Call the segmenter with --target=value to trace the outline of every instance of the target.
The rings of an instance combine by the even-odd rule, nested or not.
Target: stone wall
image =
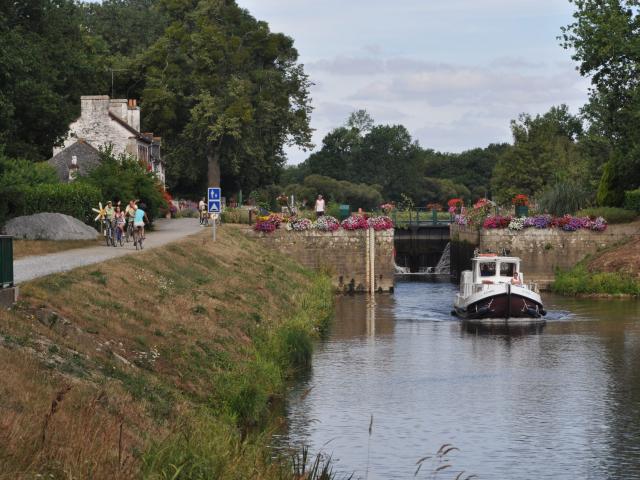
[[[634,237],[640,238],[640,222],[629,224],[609,226],[605,232],[596,232],[585,230],[566,232],[559,229],[539,229],[529,228],[518,232],[505,229],[483,229],[479,231],[463,226],[451,225],[452,242],[474,244],[483,252],[499,253],[505,248],[512,255],[522,258],[522,269],[526,279],[536,282],[544,289],[553,281],[555,269],[570,269],[587,256],[595,253],[599,250]]]
[[[323,232],[313,230],[298,232],[279,229],[272,233],[257,233],[252,231],[251,235],[257,238],[270,248],[274,248],[295,259],[306,267],[329,272],[337,290],[345,292],[365,292],[367,288],[366,243],[367,230]],[[394,264],[393,260],[394,238],[393,230],[375,232],[375,289],[380,292],[392,292],[394,285]]]

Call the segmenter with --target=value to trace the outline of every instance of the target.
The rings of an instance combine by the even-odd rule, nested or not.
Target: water
[[[366,296],[339,297],[336,319],[330,339],[317,347],[310,375],[291,390],[288,406],[289,430],[280,441],[294,446],[309,445],[311,450],[333,455],[339,473],[355,473],[357,478],[380,479],[414,478],[417,459],[435,452],[446,442],[460,449],[449,456],[451,466],[434,478],[453,479],[462,470],[481,479],[640,479],[640,301],[580,300],[543,295],[549,313],[547,324],[542,328],[505,333],[468,331],[449,315],[455,287],[448,283],[399,283],[394,296],[377,296],[375,308],[368,306]],[[427,462],[417,478],[427,478],[437,464]],[[373,414],[372,435],[367,432]]]

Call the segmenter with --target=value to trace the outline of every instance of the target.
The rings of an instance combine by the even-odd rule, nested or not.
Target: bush
[[[628,223],[633,221],[638,215],[633,211],[615,207],[595,207],[581,210],[577,212],[576,217],[602,217],[610,224]]]
[[[329,177],[318,175],[311,175],[305,178],[303,185],[288,185],[284,191],[288,194],[294,194],[298,200],[306,199],[308,207],[312,208],[318,194],[322,194],[328,201],[340,204],[349,204],[354,211],[361,207],[365,210],[372,210],[378,207],[382,202],[382,197],[379,190],[373,186],[362,183],[358,184],[345,181],[340,181]],[[334,215],[339,212],[333,212]]]
[[[640,214],[640,188],[638,189],[625,192],[625,200],[624,205],[625,209],[633,211]]]
[[[88,224],[93,224],[95,215],[92,208],[97,206],[101,196],[100,191],[93,186],[79,183],[71,183],[67,184],[46,184],[23,189],[24,214],[28,215],[43,212],[53,212],[60,213],[72,216]]]
[[[221,213],[222,223],[243,224],[249,224],[249,210],[242,208],[227,208]]]
[[[567,181],[557,183],[544,191],[538,200],[538,206],[541,211],[545,211],[556,216],[561,216],[567,214],[575,214],[575,212],[590,205],[593,194],[576,182]]]
[[[101,191],[101,200],[104,205],[109,200],[122,202],[124,208],[131,199],[138,199],[146,205],[146,212],[151,222],[157,216],[161,207],[167,208],[162,187],[153,173],[147,171],[141,163],[131,157],[122,155],[117,158],[108,149],[100,151],[101,164],[92,170],[88,176],[79,178],[76,182],[93,186]]]

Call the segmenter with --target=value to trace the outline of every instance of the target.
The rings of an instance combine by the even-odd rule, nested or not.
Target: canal
[[[343,474],[355,473],[355,478],[382,479],[413,479],[418,459],[433,454],[445,443],[457,447],[448,457],[450,466],[434,477],[430,473],[443,464],[433,460],[426,460],[417,478],[453,478],[462,470],[481,479],[640,479],[640,302],[628,300],[582,300],[543,295],[549,313],[546,325],[538,329],[503,332],[466,331],[449,313],[456,287],[449,283],[399,282],[394,295],[377,296],[372,307],[365,296],[340,296],[331,335],[314,352],[312,371],[290,391],[287,412],[289,429],[280,441],[294,447],[307,444],[312,451],[333,455],[336,470]]]

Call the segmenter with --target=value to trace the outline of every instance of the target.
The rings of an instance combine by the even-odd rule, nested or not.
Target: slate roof
[[[78,174],[81,176],[87,175],[91,170],[100,164],[99,151],[85,141],[80,139],[51,158],[47,162],[55,168],[61,181],[64,182],[69,182],[69,165],[71,165],[73,155],[77,156],[77,164],[79,168]]]

